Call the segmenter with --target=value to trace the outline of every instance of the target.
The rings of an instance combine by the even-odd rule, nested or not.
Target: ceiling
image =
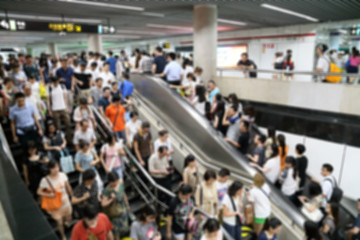
[[[193,5],[198,4],[216,4],[218,8],[218,18],[246,22],[247,26],[240,26],[229,24],[219,23],[219,30],[252,29],[262,27],[272,27],[308,23],[312,23],[305,19],[261,7],[262,2],[311,16],[322,22],[345,20],[358,18],[360,10],[360,0],[250,0],[227,1],[223,0],[127,0],[88,1],[131,6],[144,8],[144,11],[136,11],[100,6],[93,6],[56,0],[0,0],[0,19],[5,15],[1,10],[7,10],[10,17],[14,14],[37,16],[59,17],[64,15],[65,19],[70,18],[76,18],[82,22],[95,21],[105,24],[109,23],[117,28],[117,34],[113,36],[104,36],[105,41],[127,41],[135,39],[145,39],[191,33],[193,17]],[[31,43],[49,41],[70,41],[86,39],[86,35],[68,34],[66,38],[59,38],[57,33],[18,33],[0,32],[0,42],[27,42]],[[177,26],[185,29],[149,27],[148,24]]]

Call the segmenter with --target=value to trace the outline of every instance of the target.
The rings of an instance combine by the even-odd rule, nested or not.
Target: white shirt
[[[265,173],[264,174],[268,180],[272,183],[275,183],[279,176],[280,172],[280,160],[279,156],[272,158],[267,160],[264,165],[265,170],[266,169],[269,169],[269,171]]]
[[[219,240],[223,239],[223,234],[220,228],[217,233],[217,239]],[[200,240],[209,240],[207,239],[205,234],[203,234]]]
[[[230,213],[231,213],[235,212],[240,211],[239,206],[240,201],[239,198],[234,199],[235,209],[236,207],[235,211],[232,204],[232,202],[229,195],[227,194],[226,193],[222,201],[221,205],[222,207],[226,206],[229,212]],[[223,221],[229,225],[234,226],[236,225],[236,216],[226,217],[224,215],[223,220]]]
[[[330,64],[330,60],[328,56],[324,55],[318,58],[318,59],[316,68],[318,69],[322,69],[322,72],[326,73],[329,72]],[[319,76],[318,78],[319,80],[323,80],[327,77],[325,76]]]
[[[173,150],[171,143],[171,141],[168,137],[165,143],[164,143],[159,140],[161,139],[157,139],[154,143],[154,152],[157,152],[160,147],[162,146],[166,146],[167,148],[167,150],[168,152]],[[168,160],[171,160],[172,159],[170,155],[168,158]]]
[[[198,96],[196,96],[193,100],[193,102],[192,102],[194,105],[195,109],[199,112],[200,112],[201,115],[205,115],[205,107],[206,101],[200,103],[198,100]]]
[[[168,81],[180,81],[181,79],[182,69],[180,65],[175,61],[171,61],[166,65],[163,73],[165,73]]]
[[[106,87],[110,87],[111,89],[111,83],[115,81],[115,76],[110,71],[107,73],[103,71],[99,75],[99,77],[103,79],[103,81],[102,88]],[[110,84],[109,82],[110,80]]]
[[[188,82],[187,76],[189,73],[193,73],[194,70],[192,66],[186,66],[185,70],[184,68],[182,75],[183,73],[183,77],[181,85],[186,86],[190,85],[189,84],[189,80]]]
[[[39,101],[41,100],[40,95],[40,87],[39,83],[35,81],[34,83],[30,83],[32,91],[32,96],[36,98],[35,99],[39,100]]]
[[[265,218],[269,217],[271,212],[271,208],[270,201],[268,197],[270,190],[267,186],[268,185],[265,185],[260,189],[256,187],[252,188],[249,192],[249,201],[254,203],[254,208],[255,218]]]
[[[321,185],[322,189],[322,193],[326,196],[326,201],[329,201],[331,198],[333,191],[333,189],[336,185],[336,179],[331,175],[326,177],[322,180]]]
[[[99,77],[100,73],[96,68],[94,71],[90,70],[88,70],[88,73],[91,74],[92,79],[95,84],[96,79]]]
[[[93,129],[89,127],[88,127],[86,131],[87,132],[84,132],[80,129],[75,132],[73,140],[73,144],[79,144],[80,139],[81,140],[84,140],[88,142],[90,144],[96,137]]]
[[[54,111],[66,110],[66,105],[64,95],[64,91],[59,83],[57,87],[53,87],[55,86],[51,84],[48,89],[48,92],[51,99],[50,101],[51,105],[51,109]],[[50,87],[51,89],[51,94],[50,91]]]
[[[229,185],[229,181],[228,181],[224,183],[222,183],[218,181],[216,181],[216,185],[217,193],[220,206],[227,192]]]
[[[297,188],[297,183],[296,179],[293,178],[294,169],[293,168],[289,168],[291,169],[288,169],[287,175],[283,182],[281,187],[281,191],[282,191],[284,195],[289,196],[293,195],[296,192]]]
[[[37,100],[34,96],[30,95],[32,96],[26,97],[25,98],[25,102],[28,104],[32,105],[34,108],[35,115],[38,120],[42,119],[41,118],[41,116],[39,110],[39,106],[40,102],[38,101]]]
[[[132,143],[135,135],[138,131],[138,130],[141,126],[142,125],[142,121],[138,119],[135,122],[131,121],[131,120],[127,122],[125,126],[126,128],[129,132],[129,138],[131,138],[127,140],[131,143]]]

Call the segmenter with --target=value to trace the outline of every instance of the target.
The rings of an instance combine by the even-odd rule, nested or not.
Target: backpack
[[[332,195],[330,199],[330,202],[339,203],[340,203],[341,200],[343,196],[343,190],[339,188],[337,184],[335,179],[334,178],[334,182],[328,178],[324,181],[329,181],[333,187],[333,190]]]

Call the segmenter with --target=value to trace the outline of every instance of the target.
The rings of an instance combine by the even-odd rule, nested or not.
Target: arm
[[[87,193],[84,193],[82,197],[78,197],[74,196],[71,198],[71,203],[74,205],[78,204],[84,201],[90,197],[90,196],[89,192],[85,192]]]
[[[40,187],[39,187],[37,191],[37,194],[40,196],[51,198],[55,197],[55,196],[54,192],[49,193],[44,190],[46,189],[44,189]]]
[[[126,207],[127,211],[130,212],[130,207],[126,193],[124,193],[124,200]]]
[[[152,72],[155,76],[156,72],[156,64],[153,64],[152,67]]]
[[[226,217],[232,217],[237,215],[241,215],[240,214],[239,212],[230,212],[226,205],[223,205],[223,216]]]
[[[46,142],[43,143],[44,150],[49,151],[50,151],[54,150],[59,151],[59,147],[55,146],[48,146],[50,145]]]
[[[249,165],[256,168],[261,171],[261,172],[266,173],[270,171],[270,168],[262,167],[261,168],[258,164],[254,163],[249,163]]]
[[[18,142],[18,138],[16,134],[16,129],[15,120],[13,119],[11,119],[11,129],[13,140],[16,144]]]
[[[50,96],[48,96],[47,99],[47,107],[49,114],[50,117],[54,116],[52,114],[50,103]]]
[[[149,144],[150,146],[150,152],[152,155],[153,151],[153,144],[151,140]]]
[[[23,172],[25,183],[28,187],[30,184],[28,176],[28,169],[26,164],[23,164]]]
[[[183,174],[183,183],[186,184],[188,183],[188,177],[186,171],[186,169],[184,169]]]
[[[225,142],[226,141],[233,145],[237,148],[240,148],[241,146],[238,142],[233,140],[229,138],[225,138]]]
[[[65,186],[67,193],[68,193],[70,198],[74,197],[73,196],[72,189],[68,181],[66,181]]]
[[[106,173],[110,173],[109,169],[107,168],[105,162],[104,158],[104,154],[101,150],[100,155],[100,161],[103,167],[106,172]]]
[[[96,136],[90,144],[89,147],[90,149],[94,148],[95,145],[97,141]]]
[[[100,162],[100,160],[98,156],[93,152],[92,153],[94,159],[91,163],[92,166],[94,166]]]
[[[229,126],[230,124],[230,123],[227,119],[228,114],[228,110],[227,110],[223,117],[222,121],[222,125],[225,126]]]
[[[256,163],[258,163],[259,157],[260,156],[256,154],[253,156],[250,154],[248,154],[247,157],[252,161]]]
[[[107,234],[107,239],[105,240],[114,240],[114,236],[112,231],[109,231]]]
[[[77,162],[76,161],[75,166],[76,170],[80,172],[84,172],[85,170],[82,168],[81,167],[79,163]]]
[[[109,198],[105,196],[103,196],[101,201],[101,205],[102,207],[106,207],[110,205],[114,200],[115,198],[113,196],[110,198]]]
[[[219,121],[219,117],[215,115],[214,122],[213,123],[213,127],[216,128],[218,127]]]
[[[138,142],[136,141],[134,141],[134,148],[136,156],[141,165],[143,165],[144,167],[145,164],[141,156],[139,149]]]
[[[172,222],[173,216],[171,215],[167,215],[167,233],[166,235],[168,240],[171,240],[172,232]]]
[[[35,115],[34,113],[32,116],[38,129],[38,132],[41,137],[43,134],[41,126],[38,120]]]

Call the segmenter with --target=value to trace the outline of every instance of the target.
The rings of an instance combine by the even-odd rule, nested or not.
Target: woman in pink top
[[[124,168],[123,163],[121,157],[125,155],[125,153],[121,145],[116,142],[116,138],[114,135],[110,135],[107,140],[107,143],[102,146],[100,154],[100,159],[103,166],[107,174],[113,171],[117,173],[119,177],[119,178],[123,178],[123,170]]]
[[[347,71],[348,73],[352,73],[357,74],[359,72],[359,68],[360,62],[359,51],[355,48],[357,47],[353,47],[352,50],[352,55],[350,57],[349,62],[349,66],[347,67]],[[356,78],[357,77],[350,77],[350,83],[353,83]]]

